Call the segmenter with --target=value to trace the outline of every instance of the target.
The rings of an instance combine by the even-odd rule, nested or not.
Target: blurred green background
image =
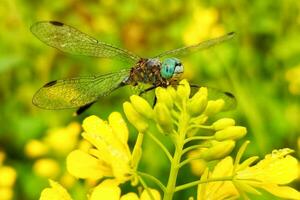
[[[45,45],[32,35],[29,30],[30,25],[39,20],[56,20],[71,25],[100,40],[129,50],[144,57],[153,56],[163,51],[195,43],[233,31],[238,34],[233,40],[214,48],[188,56],[182,59],[185,69],[185,76],[190,82],[230,91],[237,97],[238,105],[236,109],[221,115],[236,118],[237,124],[248,127],[247,139],[251,140],[246,156],[255,155],[263,156],[275,149],[287,147],[294,149],[299,153],[297,142],[300,135],[300,106],[299,102],[300,88],[300,0],[284,0],[264,1],[260,0],[244,1],[207,0],[203,1],[189,0],[144,1],[88,0],[84,1],[74,0],[59,1],[55,0],[1,0],[0,5],[0,151],[5,152],[6,158],[3,165],[11,166],[17,170],[17,179],[13,187],[14,199],[37,199],[42,189],[48,185],[47,178],[40,177],[33,172],[32,167],[35,160],[26,156],[24,149],[29,140],[43,138],[48,130],[60,127],[66,127],[71,122],[81,122],[87,116],[93,114],[105,118],[113,111],[122,111],[122,103],[134,92],[130,89],[121,89],[102,99],[81,116],[72,117],[73,110],[62,110],[56,111],[42,110],[32,105],[31,100],[36,90],[47,82],[61,78],[92,74],[102,74],[125,68],[121,62],[95,58],[67,55]],[[161,177],[168,172],[167,164],[153,157],[153,145],[146,144],[142,169]],[[187,169],[179,178],[178,183],[183,183],[193,179]],[[177,198],[186,198],[192,192],[182,192]],[[130,137],[132,144],[136,136],[134,132]]]

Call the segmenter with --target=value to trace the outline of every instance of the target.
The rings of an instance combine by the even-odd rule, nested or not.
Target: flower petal
[[[129,193],[128,193],[124,195],[119,199],[122,200],[139,200],[139,197],[137,196],[138,195],[132,192],[131,192]]]
[[[145,189],[142,193],[140,197],[140,200],[152,200],[152,199],[149,193],[150,192],[153,197],[154,200],[161,200],[161,198],[160,194],[157,190],[149,188],[149,191],[148,191]]]
[[[90,200],[98,200],[102,199],[109,200],[120,200],[121,190],[116,182],[111,180],[106,180],[93,189],[93,191],[89,199]]]
[[[262,188],[274,195],[281,198],[286,199],[292,199],[299,200],[300,198],[300,192],[295,189],[292,188],[287,186],[279,186],[275,184],[270,184],[268,185],[264,185]]]
[[[103,177],[104,174],[107,173],[107,169],[105,165],[104,167],[101,162],[96,158],[85,152],[80,150],[74,150],[68,155],[67,160],[67,169],[69,173],[76,177],[81,178],[93,178],[95,179]]]
[[[109,123],[113,131],[115,136],[124,144],[127,144],[128,138],[129,133],[128,130],[126,123],[122,117],[120,113],[116,112],[112,112],[114,113],[111,113],[108,120],[109,120]]]
[[[42,191],[40,198],[40,200],[72,200],[71,196],[69,194],[66,189],[62,187],[59,183],[55,182],[56,181],[49,180],[51,188],[47,188]]]

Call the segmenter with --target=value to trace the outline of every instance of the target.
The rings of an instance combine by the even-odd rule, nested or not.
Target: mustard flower
[[[212,172],[208,172],[208,170],[202,175],[201,180],[203,183],[198,185],[198,193],[197,200],[213,199],[220,200],[230,198],[235,199],[241,196],[247,199],[246,193],[261,194],[257,189],[263,189],[280,198],[295,199],[300,199],[300,192],[290,187],[284,185],[289,183],[298,177],[297,159],[289,155],[292,151],[289,149],[283,149],[279,150],[275,150],[270,154],[266,155],[264,159],[252,166],[250,166],[258,157],[252,157],[239,164],[237,159],[234,163],[232,158],[229,156],[223,159],[217,164]]]
[[[120,114],[114,111],[109,117],[108,123],[95,116],[90,116],[83,121],[83,130],[82,137],[94,146],[87,151],[79,149],[72,151],[67,158],[67,169],[72,175],[78,178],[85,178],[100,179],[104,177],[114,177],[120,184],[130,179],[131,167],[130,165],[132,160],[131,153],[127,144],[128,136],[128,130],[125,122]]]
[[[131,192],[123,195],[121,197],[121,190],[116,182],[112,180],[106,180],[93,189],[92,193],[89,198],[89,200],[94,200],[105,199],[110,200],[111,199],[118,200],[152,200],[152,196],[154,200],[159,200],[161,199],[160,194],[157,190],[149,188],[143,190],[140,196],[139,196],[135,193]]]
[[[105,180],[97,186],[92,189],[90,194],[87,194],[87,199],[90,200],[97,200],[101,199],[110,200],[161,200],[161,198],[160,194],[157,190],[149,188],[143,190],[140,196],[132,192],[125,194],[121,196],[121,190],[118,185],[118,183],[114,180]],[[65,188],[59,184],[59,183],[52,180],[49,180],[50,185],[51,187],[50,188],[46,188],[42,191],[40,196],[40,200],[73,200],[73,199]]]

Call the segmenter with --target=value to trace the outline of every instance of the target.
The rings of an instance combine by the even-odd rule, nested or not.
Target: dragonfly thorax
[[[131,70],[130,75],[125,81],[126,84],[136,85],[140,82],[150,84],[155,86],[159,86],[166,87],[178,79],[180,74],[182,74],[183,70],[183,67],[181,63],[178,59],[174,58],[169,58],[165,59],[162,63],[159,59],[153,58],[151,59],[141,59]]]

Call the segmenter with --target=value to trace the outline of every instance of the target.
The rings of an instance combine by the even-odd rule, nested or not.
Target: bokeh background
[[[76,0],[1,0],[0,5],[0,178],[4,183],[0,187],[2,194],[18,199],[28,200],[37,199],[42,189],[48,185],[47,177],[60,181],[78,199],[84,199],[80,194],[85,186],[73,178],[65,172],[65,158],[68,153],[80,139],[80,124],[85,117],[94,114],[104,119],[113,111],[122,111],[122,103],[135,91],[128,88],[121,89],[104,98],[79,117],[72,117],[73,110],[62,110],[56,111],[42,110],[32,105],[31,100],[35,91],[45,83],[55,79],[92,74],[103,74],[127,67],[122,62],[95,58],[67,55],[45,45],[32,35],[29,29],[30,25],[39,20],[57,20],[73,26],[101,40],[129,50],[144,57],[153,56],[165,50],[192,44],[233,31],[237,33],[235,38],[225,44],[182,58],[185,69],[185,76],[190,82],[232,92],[236,97],[238,104],[237,109],[219,115],[236,118],[237,124],[248,127],[247,137],[251,142],[245,156],[256,155],[262,156],[274,149],[289,147],[297,152],[293,155],[299,157],[300,135],[300,1],[296,0],[253,1],[239,0],[232,1],[218,0],[206,0],[202,1],[190,0],[141,1],[93,0],[80,1]],[[141,169],[167,180],[168,163],[152,153],[156,150],[154,145],[146,142]],[[182,183],[196,179],[187,167],[180,175],[178,183]],[[193,194],[194,190],[179,193],[176,198],[181,199]],[[131,127],[130,141],[133,145],[136,135],[135,130]],[[293,186],[299,189],[299,183],[295,182]],[[272,198],[266,194],[262,199]]]

